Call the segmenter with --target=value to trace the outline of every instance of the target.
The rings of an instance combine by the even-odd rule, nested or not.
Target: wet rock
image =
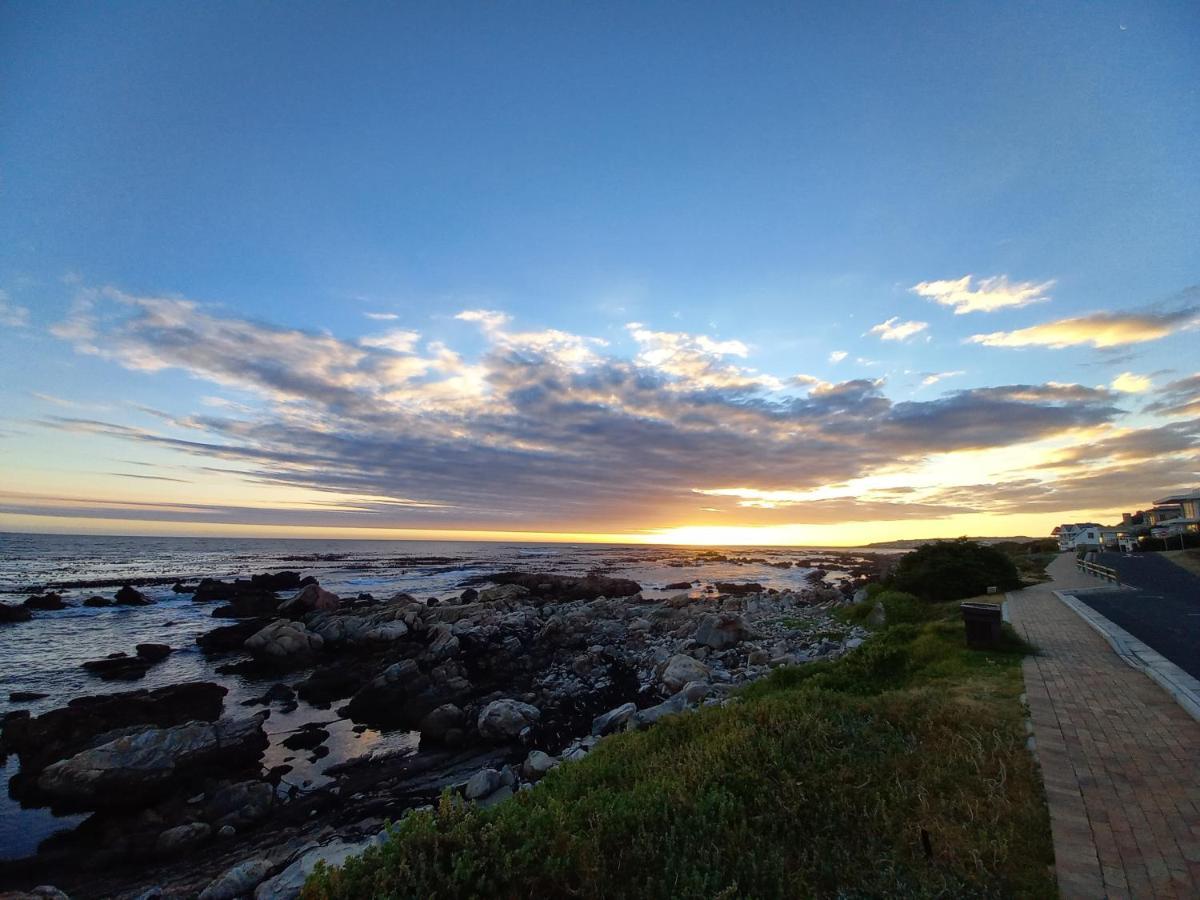
[[[113,601],[99,595],[95,595],[84,600],[82,606],[92,608],[104,608],[114,605]]]
[[[309,750],[317,747],[329,738],[329,732],[320,726],[306,725],[298,731],[282,741],[282,745],[292,750]]]
[[[9,701],[15,703],[31,702],[42,699],[50,695],[45,693],[22,691],[15,691],[9,693]]]
[[[66,604],[58,593],[50,592],[44,594],[31,596],[24,601],[24,606],[31,610],[50,611],[60,610],[68,608]]]
[[[524,730],[537,724],[541,717],[540,710],[529,704],[510,699],[502,699],[491,702],[481,711],[477,723],[477,728],[482,738],[496,742],[503,742],[517,739]]]
[[[544,573],[504,572],[471,579],[480,582],[491,582],[500,586],[517,586],[525,588],[536,602],[552,599],[559,602],[595,599],[599,597],[627,597],[641,592],[641,585],[629,579],[608,577],[599,575],[573,576]],[[497,589],[489,589],[481,594],[481,600],[508,599],[521,595],[492,593]]]
[[[103,734],[118,729],[139,726],[168,727],[192,721],[211,721],[220,716],[227,688],[211,682],[193,682],[156,689],[77,698],[65,706],[34,717],[5,721],[0,743],[4,751],[19,754],[23,771],[37,772],[50,762],[72,755]]]
[[[706,681],[710,674],[710,669],[702,663],[691,657],[680,654],[676,654],[669,659],[662,673],[660,680],[667,689],[674,692],[682,688],[686,683],[694,681]]]
[[[153,602],[139,591],[129,585],[125,585],[116,592],[115,599],[116,605],[133,606],[142,606],[149,605]]]
[[[690,590],[692,587],[692,582],[683,581],[681,582],[676,582],[665,585],[663,590]]]
[[[46,767],[37,780],[38,787],[45,795],[67,807],[85,809],[137,806],[157,796],[167,786],[214,768],[225,771],[257,761],[268,742],[262,727],[265,713],[246,720],[221,719],[214,723],[193,722],[168,728],[150,728],[121,736]]]
[[[29,892],[17,891],[0,893],[0,900],[71,900],[68,894],[51,885],[42,885],[32,888]]]
[[[637,710],[636,704],[629,702],[598,716],[593,720],[592,729],[592,735],[603,736],[621,729]]]
[[[155,843],[155,852],[160,855],[166,856],[190,850],[208,840],[213,830],[208,824],[200,822],[194,822],[170,828],[160,833]]]
[[[135,680],[144,676],[152,664],[150,661],[136,657],[132,657],[122,652],[114,654],[102,659],[83,662],[82,668],[104,680]]]
[[[0,603],[0,624],[4,624],[24,622],[28,621],[32,619],[32,613],[30,609],[26,607]]]
[[[208,885],[199,895],[198,900],[234,900],[250,893],[256,887],[270,876],[275,865],[268,859],[257,858],[243,861],[228,870]]]
[[[459,598],[462,603],[473,603],[479,598],[479,592],[472,588],[468,588],[461,593]]]
[[[151,663],[159,662],[167,657],[172,651],[171,647],[165,644],[151,643],[143,643],[135,645],[135,651],[138,657]]]
[[[766,590],[760,583],[744,583],[716,582],[714,586],[718,593],[736,596],[741,596],[749,594],[762,593]]]

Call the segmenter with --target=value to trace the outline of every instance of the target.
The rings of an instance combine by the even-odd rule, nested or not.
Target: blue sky
[[[356,4],[6,4],[0,7],[0,175],[1,393],[9,501],[0,526],[81,530],[201,527],[425,528],[626,533],[694,524],[824,528],[852,521],[949,532],[1020,511],[929,494],[924,517],[895,495],[855,512],[855,493],[882,464],[872,451],[827,468],[817,439],[770,433],[787,464],[739,470],[752,445],[696,451],[695,408],[653,411],[565,388],[555,409],[512,403],[511,354],[577,374],[628,365],[676,399],[680,378],[723,411],[703,427],[725,431],[756,403],[777,426],[787,398],[863,380],[889,404],[936,403],[952,394],[1017,385],[1080,385],[1110,397],[1014,399],[1054,408],[1058,421],[1013,435],[917,446],[888,433],[881,411],[862,412],[855,447],[892,439],[912,478],[941,453],[1002,451],[1030,466],[1034,443],[1043,463],[1061,448],[1190,421],[1145,410],[1164,390],[1186,412],[1195,363],[1200,193],[1200,13],[1193,3],[767,5],[701,4]],[[318,351],[302,335],[338,341],[332,353],[415,354],[420,384],[456,377],[488,385],[470,409],[387,395],[390,383],[354,381],[376,404],[404,406],[378,436],[419,429],[504,453],[465,462],[416,507],[370,506],[419,495],[431,476],[404,463],[381,473],[349,449],[320,453],[320,465],[355,473],[337,501],[358,511],[287,508],[330,491],[310,475],[316,460],[272,460],[275,477],[211,448],[259,440],[212,419],[218,411],[266,426],[326,416],[328,429],[368,427],[310,378],[286,396],[226,364],[248,346],[282,354],[293,371]],[[675,448],[650,481],[674,480],[653,508],[605,494],[602,477],[558,441],[597,440],[617,468],[642,464],[617,452],[629,423],[665,419],[671,427],[639,439]],[[475,509],[464,497],[481,467],[534,469],[558,456],[525,500],[497,492]],[[971,339],[1100,314],[1122,315],[1112,346],[1096,348],[1094,320],[1067,326],[1068,346]],[[1142,465],[1111,500],[1066,489],[1045,515],[1115,511],[1165,479]],[[524,442],[506,432],[530,434],[593,402],[613,414]],[[206,335],[226,362],[189,357],[170,330],[188,315],[187,335]],[[758,495],[723,508],[693,490],[791,491],[772,508]],[[603,515],[542,514],[563,493],[594,498]],[[776,380],[755,389],[698,372],[702,362]],[[246,330],[226,347],[220,321],[301,336],[257,344]],[[1192,439],[1176,439],[1171,472],[1199,482]],[[606,341],[567,359],[550,331]],[[998,308],[956,313],[946,281],[962,283],[958,294]],[[418,331],[414,345],[378,349],[386,329]],[[349,384],[345,369],[380,363],[344,357],[320,376]],[[164,310],[139,299],[191,301],[164,329]],[[457,317],[470,309],[505,313],[502,327]],[[808,506],[820,486],[842,503],[835,512]],[[1154,338],[1127,340],[1150,317]],[[813,433],[837,435],[840,412]],[[445,346],[460,362],[430,365]],[[206,436],[191,448],[161,441]]]

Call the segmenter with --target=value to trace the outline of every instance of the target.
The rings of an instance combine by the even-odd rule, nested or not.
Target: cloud
[[[1110,424],[1122,414],[1111,391],[1066,384],[1020,384],[956,391],[932,401],[893,402],[882,378],[831,383],[803,375],[788,381],[750,368],[751,348],[742,341],[629,325],[634,356],[621,356],[597,339],[552,329],[518,331],[505,313],[475,311],[463,318],[482,327],[486,346],[477,356],[465,357],[447,345],[402,339],[371,343],[232,318],[187,300],[135,297],[114,291],[92,292],[57,329],[76,349],[149,376],[168,369],[252,395],[246,406],[198,406],[190,415],[159,417],[152,429],[97,419],[45,417],[43,426],[170,451],[202,467],[218,466],[246,481],[330,501],[274,508],[272,522],[409,527],[589,530],[676,524],[697,512],[695,488],[802,492],[900,466],[918,465],[932,455],[1009,447]],[[895,492],[826,508],[822,515],[910,518],[919,499]],[[747,524],[785,511],[733,505],[731,522]],[[982,503],[958,496],[923,510],[975,509]],[[195,515],[236,515],[260,522],[266,514],[216,509]],[[187,508],[152,514],[188,517]]]
[[[1187,377],[1170,382],[1159,392],[1159,399],[1147,406],[1146,411],[1172,416],[1200,416],[1200,372]]]
[[[829,355],[828,359],[831,364],[838,364],[848,357],[848,352],[839,350],[837,351],[832,351]]]
[[[10,301],[7,292],[0,291],[0,325],[11,327],[26,327],[29,323],[29,311],[26,307],[14,304]]]
[[[976,288],[972,288],[973,276],[968,274],[959,279],[920,282],[909,290],[945,306],[953,307],[956,315],[978,312],[990,312],[1001,308],[1020,307],[1050,299],[1046,292],[1055,284],[1054,280],[1039,283],[1030,281],[1010,283],[1006,275],[979,279]]]
[[[369,335],[360,339],[360,344],[366,347],[370,347],[388,349],[401,354],[408,354],[413,352],[420,337],[420,333],[415,331],[397,328],[375,335]]]
[[[962,376],[966,372],[962,370],[951,371],[935,373],[922,373],[923,377],[921,382],[922,386],[931,386],[947,378]]]
[[[1146,376],[1128,372],[1124,372],[1114,378],[1110,385],[1113,390],[1125,393],[1143,393],[1149,391],[1153,386],[1153,380]]]
[[[1197,324],[1200,309],[1193,307],[1170,313],[1100,313],[1053,321],[1013,331],[974,335],[967,340],[972,343],[996,347],[1046,346],[1058,349],[1073,346],[1090,345],[1096,348],[1107,348],[1156,340]]]
[[[899,317],[893,317],[874,326],[868,332],[872,334],[878,334],[883,341],[904,341],[916,334],[922,332],[928,327],[928,323],[917,321],[900,322]]]
[[[476,309],[462,311],[454,317],[459,320],[478,323],[487,331],[493,331],[501,329],[511,321],[511,317],[507,313],[491,310]]]
[[[395,313],[379,312],[365,312],[364,316],[369,319],[380,321],[394,321],[400,318],[399,314]]]

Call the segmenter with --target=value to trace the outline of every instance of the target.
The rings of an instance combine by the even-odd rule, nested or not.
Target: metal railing
[[[1080,559],[1077,562],[1077,568],[1084,572],[1119,585],[1119,577],[1116,569]]]

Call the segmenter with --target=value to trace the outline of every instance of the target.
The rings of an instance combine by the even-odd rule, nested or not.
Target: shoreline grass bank
[[[913,602],[891,601],[891,622],[855,651],[836,661],[786,668],[738,693],[736,702],[669,718],[647,731],[610,737],[585,759],[552,772],[538,787],[490,810],[473,810],[446,796],[437,812],[412,813],[393,828],[390,840],[339,869],[319,869],[305,886],[304,898],[535,896],[618,897],[1054,897],[1053,852],[1040,778],[1025,744],[1020,659],[1028,649],[1008,632],[1005,647],[995,652],[967,651],[956,605]],[[866,607],[848,607],[847,616],[863,617]]]

